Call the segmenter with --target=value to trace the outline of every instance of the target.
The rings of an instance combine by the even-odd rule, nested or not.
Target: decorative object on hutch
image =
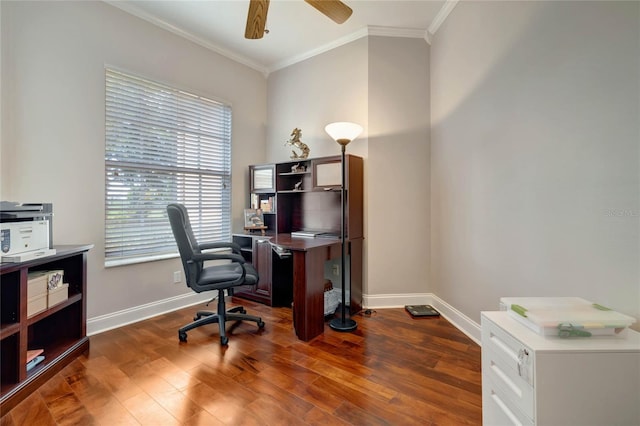
[[[289,157],[293,160],[299,159],[303,160],[308,158],[310,151],[309,147],[304,143],[300,140],[302,133],[301,129],[295,128],[290,135],[291,139],[285,142],[285,146],[289,145],[298,149],[302,152],[299,154],[294,150],[292,150],[292,155]],[[294,170],[292,166],[292,173],[300,170]]]
[[[360,125],[348,122],[337,122],[326,125],[325,130],[341,147],[341,227],[340,231],[341,247],[341,268],[340,272],[341,278],[341,290],[342,294],[341,305],[341,316],[330,321],[330,327],[335,330],[346,332],[355,330],[358,327],[356,321],[351,318],[346,319],[346,294],[345,275],[346,255],[345,232],[346,205],[345,200],[345,193],[346,189],[345,182],[345,156],[346,146],[352,141],[360,135],[363,129]]]

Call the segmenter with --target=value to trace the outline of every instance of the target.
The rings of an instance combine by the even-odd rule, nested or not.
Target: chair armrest
[[[245,259],[241,255],[228,253],[203,253],[199,254],[193,254],[192,260],[196,262],[202,262],[212,260],[230,260],[241,264],[245,263]]]
[[[233,252],[239,254],[241,253],[241,248],[238,244],[231,242],[206,242],[204,243],[198,244],[199,250],[206,250],[210,249],[223,248],[232,249]]]

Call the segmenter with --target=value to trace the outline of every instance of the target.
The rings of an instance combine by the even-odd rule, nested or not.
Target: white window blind
[[[167,203],[178,202],[184,204],[188,209],[195,236],[202,241],[230,240],[231,232],[230,208],[231,150],[231,106],[152,81],[111,69],[106,69],[106,147],[105,158],[106,188],[105,265],[109,266],[157,259],[174,255],[177,250],[166,212]]]

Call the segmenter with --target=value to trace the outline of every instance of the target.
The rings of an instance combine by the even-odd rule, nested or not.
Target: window
[[[166,213],[167,204],[178,201],[187,207],[195,235],[202,240],[230,240],[231,232],[230,207],[231,151],[231,106],[142,78],[111,69],[106,69],[106,140],[105,163],[106,182],[105,267],[171,257],[178,253]]]

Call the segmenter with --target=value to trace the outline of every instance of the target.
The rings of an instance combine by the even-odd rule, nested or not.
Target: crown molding
[[[433,36],[444,22],[448,16],[457,4],[459,0],[446,0],[442,7],[431,23],[427,29],[427,40],[430,45]]]
[[[262,73],[265,77],[269,74],[266,67],[244,56],[223,48],[194,35],[153,16],[138,8],[128,3],[115,0],[103,0],[104,2],[121,10],[153,24],[168,31],[228,58],[247,66]]]
[[[357,31],[319,47],[279,62],[268,68],[268,73],[270,73],[318,55],[367,36],[405,37],[406,38],[424,38],[426,41],[426,30],[420,29],[411,29],[391,27],[375,26],[367,26]]]
[[[425,29],[399,28],[394,27],[374,26],[368,26],[368,35],[373,36],[399,37],[412,38],[424,38],[425,34]]]
[[[365,27],[357,31],[314,49],[276,63],[272,66],[268,68],[268,73],[281,69],[318,55],[367,36],[369,30]]]
[[[430,25],[426,30],[378,26],[368,26],[317,48],[311,50],[276,63],[271,66],[265,66],[249,58],[219,46],[172,25],[128,3],[115,0],[102,0],[108,4],[195,43],[205,48],[262,73],[266,79],[270,73],[326,52],[364,37],[369,36],[401,37],[410,38],[422,38],[431,46],[433,36],[460,0],[446,0],[442,7]]]

